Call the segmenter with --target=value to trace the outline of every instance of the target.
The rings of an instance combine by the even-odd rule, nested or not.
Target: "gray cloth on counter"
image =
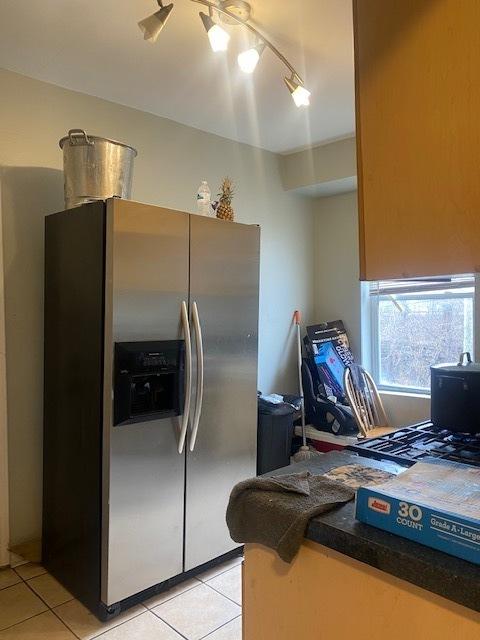
[[[309,520],[318,515],[326,512],[353,499],[356,493],[353,489],[319,475],[311,475],[307,470],[300,473],[280,476],[252,478],[236,484],[231,493],[226,518],[232,539],[239,543],[260,543],[276,551],[283,561],[291,562],[301,546]]]

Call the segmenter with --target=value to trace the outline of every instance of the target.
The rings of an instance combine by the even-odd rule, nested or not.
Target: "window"
[[[457,362],[460,352],[469,351],[473,354],[474,340],[474,305],[475,277],[470,275],[437,278],[383,281],[365,284],[363,311],[364,331],[363,340],[365,366],[371,370],[379,388],[401,391],[430,392],[430,365],[445,362]]]

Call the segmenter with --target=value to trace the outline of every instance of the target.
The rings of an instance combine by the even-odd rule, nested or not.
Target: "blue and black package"
[[[325,397],[333,396],[342,402],[345,398],[343,379],[344,369],[355,361],[350,348],[347,334],[342,320],[337,320],[306,327],[307,334],[304,341],[308,356],[314,361],[319,383],[323,386]]]

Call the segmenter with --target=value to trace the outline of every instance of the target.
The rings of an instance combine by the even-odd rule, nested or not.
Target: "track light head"
[[[310,97],[311,93],[304,87],[298,76],[293,75],[289,78],[285,76],[285,82],[288,88],[297,107],[308,106],[310,105]]]
[[[166,23],[169,17],[174,5],[170,4],[165,6],[162,4],[161,0],[157,0],[160,7],[159,10],[138,23],[139,27],[144,34],[144,39],[154,43],[157,39]]]
[[[212,17],[202,12],[199,13],[201,18],[209,39],[211,47],[214,52],[226,51],[228,48],[228,44],[230,39],[230,35],[212,19]]]
[[[264,42],[260,42],[259,44],[239,54],[237,59],[240,69],[245,73],[249,74],[253,73],[264,50],[266,46]]]
[[[252,74],[256,68],[264,50],[267,46],[288,69],[291,75],[285,78],[285,82],[297,107],[309,106],[311,93],[305,88],[303,81],[294,68],[269,39],[250,23],[251,7],[247,0],[191,0],[208,8],[208,15],[202,11],[199,14],[208,36],[211,47],[214,52],[227,51],[231,35],[216,22],[217,19],[228,25],[239,25],[248,29],[256,38],[257,44],[249,49],[240,53],[237,58],[240,69],[247,74]],[[173,9],[173,3],[164,6],[163,0],[156,0],[160,8],[155,13],[140,21],[138,25],[144,35],[144,39],[153,42],[157,40]]]

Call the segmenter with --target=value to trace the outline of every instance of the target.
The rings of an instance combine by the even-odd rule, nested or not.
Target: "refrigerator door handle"
[[[190,327],[188,315],[187,305],[184,300],[181,305],[181,316],[185,341],[185,357],[186,361],[185,384],[185,398],[183,415],[178,446],[178,453],[182,454],[186,438],[191,406],[192,382],[192,351]]]
[[[197,304],[194,300],[192,308],[193,324],[195,330],[196,338],[197,364],[197,378],[196,401],[192,430],[189,447],[192,452],[195,446],[197,436],[203,401],[204,375],[204,363],[203,342],[201,325],[198,310]]]

